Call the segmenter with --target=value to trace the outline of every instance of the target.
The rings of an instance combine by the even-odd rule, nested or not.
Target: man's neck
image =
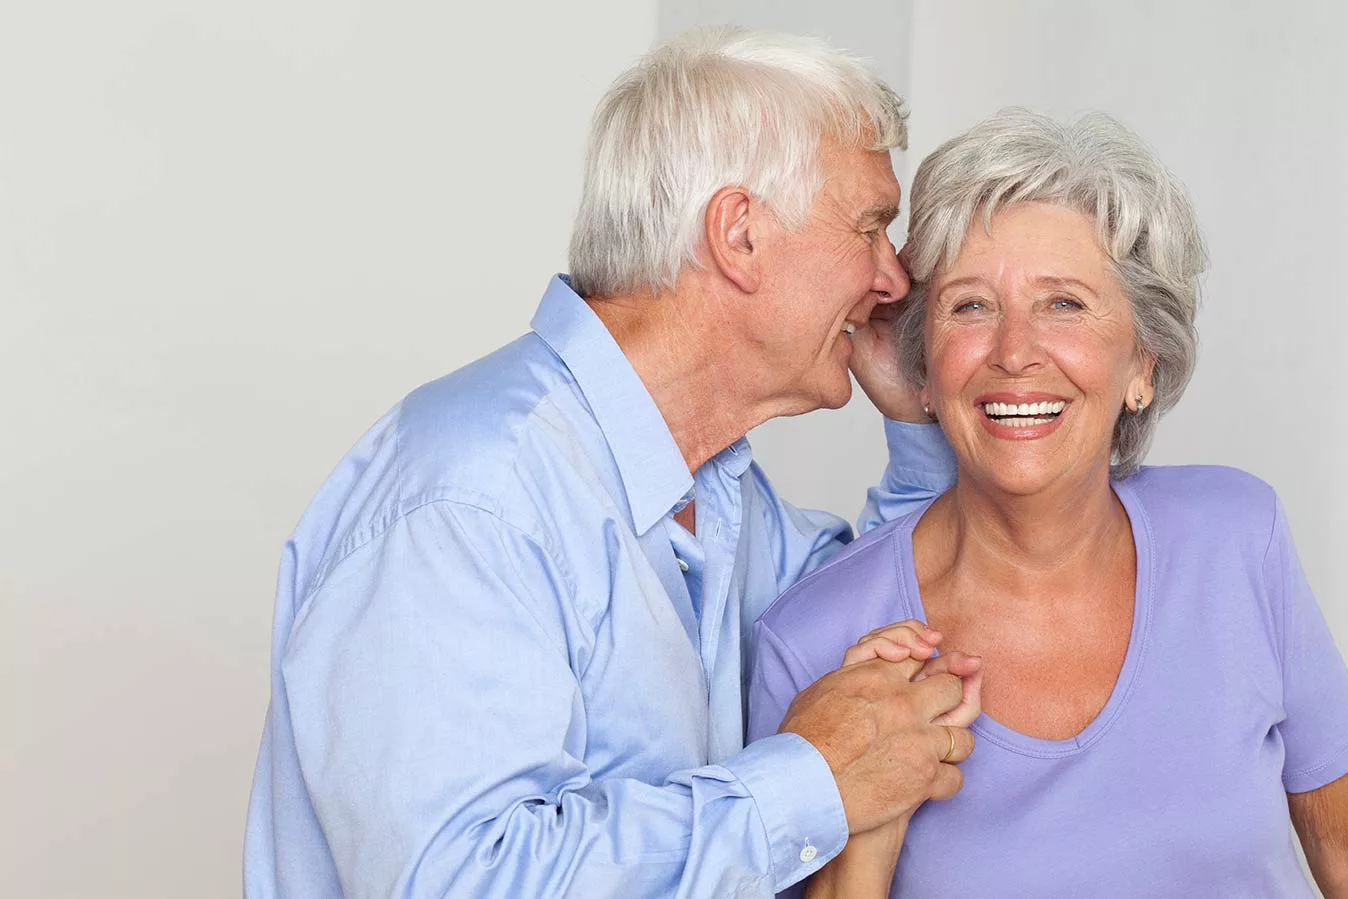
[[[785,412],[774,409],[771,399],[755,395],[756,379],[748,374],[718,311],[718,301],[693,287],[685,287],[668,293],[633,293],[603,298],[587,298],[587,302],[612,335],[648,391],[662,415],[691,473],[765,420]]]

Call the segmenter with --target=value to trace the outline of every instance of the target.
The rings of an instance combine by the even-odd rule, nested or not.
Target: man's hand
[[[866,326],[858,328],[852,336],[851,370],[857,381],[874,405],[888,418],[917,423],[927,423],[931,419],[923,412],[918,393],[903,377],[901,363],[893,328],[895,320],[903,307],[904,298],[877,303]],[[902,250],[898,255],[899,265],[907,271],[906,259]]]
[[[953,653],[931,661],[934,670],[917,680],[925,662],[914,657],[894,663],[879,654],[893,636],[868,640],[876,657],[857,661],[823,677],[800,693],[789,707],[780,731],[796,733],[810,741],[827,761],[836,779],[851,834],[867,831],[909,814],[927,799],[952,797],[962,785],[962,776],[955,763],[967,758],[973,747],[972,734],[962,726],[934,723],[961,708],[953,720],[971,722],[978,709],[967,707],[961,670],[973,677],[982,661]]]

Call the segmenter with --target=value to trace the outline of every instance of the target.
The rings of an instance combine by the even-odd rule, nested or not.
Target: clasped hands
[[[950,799],[962,786],[963,776],[956,764],[969,757],[975,740],[969,728],[980,712],[982,659],[954,651],[934,655],[942,635],[920,622],[909,620],[871,631],[845,652],[841,667],[800,692],[790,706],[779,731],[794,732],[811,742],[831,767],[842,799],[850,835],[847,847],[830,871],[846,871],[848,881],[882,878],[886,892],[911,814],[927,799]]]

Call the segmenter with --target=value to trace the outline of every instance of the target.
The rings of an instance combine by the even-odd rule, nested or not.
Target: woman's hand
[[[911,680],[916,680],[945,672],[960,677],[964,690],[961,705],[933,720],[933,726],[964,728],[972,724],[981,711],[982,659],[954,651],[937,656],[935,651],[943,636],[939,632],[916,620],[908,620],[871,631],[845,652],[842,668],[879,658],[905,667]],[[870,831],[852,834],[839,856],[810,878],[805,891],[806,899],[884,899],[889,893],[895,868],[910,819],[911,813]]]
[[[932,724],[961,727],[969,727],[981,712],[982,658],[955,651],[939,656],[934,655],[942,637],[940,632],[917,620],[910,619],[870,631],[845,652],[841,668],[877,658],[896,663],[908,662],[912,670],[910,679],[919,680],[937,673],[949,673],[961,678],[963,693],[961,704],[949,712],[933,720]],[[918,667],[910,659],[924,663]]]

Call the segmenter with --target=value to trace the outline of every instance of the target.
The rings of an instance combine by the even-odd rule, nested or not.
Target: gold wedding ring
[[[953,733],[953,729],[949,726],[943,725],[948,737],[949,743],[947,751],[941,756],[940,761],[944,763],[954,756],[956,749],[956,741]]]

